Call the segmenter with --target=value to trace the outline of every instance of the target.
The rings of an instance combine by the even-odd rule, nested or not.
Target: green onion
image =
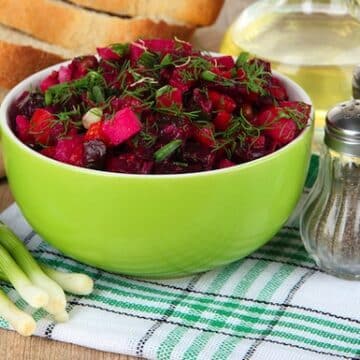
[[[201,78],[207,81],[214,81],[217,77],[218,76],[214,73],[208,70],[206,70],[201,73]]]
[[[82,116],[82,124],[86,130],[87,129],[93,124],[101,120],[103,114],[103,110],[100,108],[95,107],[90,109]]]
[[[181,146],[182,142],[182,140],[174,140],[169,143],[165,145],[158,150],[154,153],[154,157],[156,162],[160,162],[164,160],[170,156],[175,150]]]
[[[151,52],[147,51],[145,51],[140,57],[138,61],[138,63],[148,68],[152,68],[155,64],[157,61],[157,55]]]
[[[236,61],[236,65],[237,67],[241,67],[248,61],[249,57],[249,53],[247,52],[242,52],[238,57]]]
[[[61,271],[56,270],[44,264],[39,263],[41,269],[65,291],[72,294],[79,295],[89,295],[93,291],[94,283],[92,279],[88,276],[84,274],[80,273],[69,273]],[[4,281],[9,282],[9,280],[4,273],[0,270],[0,280]]]
[[[93,290],[94,283],[92,279],[88,276],[84,274],[78,273],[69,273],[58,271],[47,266],[43,264],[40,264],[41,268],[46,274],[60,285],[65,291],[73,294],[82,295],[89,295]]]
[[[166,54],[162,59],[160,63],[160,66],[163,67],[167,66],[172,64],[172,56],[170,54]]]
[[[56,314],[64,311],[66,304],[66,300],[65,295],[61,287],[44,273],[23,244],[11,231],[6,225],[0,222],[0,243],[13,257],[32,282],[34,284],[43,290],[49,295],[47,304],[40,306],[43,306],[45,310],[52,314]],[[5,270],[3,266],[1,269],[9,279],[11,283],[15,286],[14,281],[13,283],[14,277],[12,274],[13,270]],[[15,262],[13,262],[15,266],[17,266]]]
[[[4,274],[20,295],[28,304],[36,308],[42,307],[46,305],[49,301],[49,297],[47,293],[39,287],[33,285],[33,284],[18,265],[16,263],[3,246],[0,245],[0,268]]]
[[[17,308],[6,295],[1,289],[0,291],[0,316],[4,317],[19,334],[25,336],[29,336],[33,334],[36,328],[36,324],[34,320],[31,316]]]
[[[129,45],[127,44],[121,44],[115,43],[117,44],[112,44],[110,47],[115,53],[121,56],[127,53],[128,53],[129,49]]]
[[[65,311],[67,310],[64,310],[59,313],[53,314],[54,319],[56,322],[63,323],[68,321],[69,319],[69,314]]]
[[[92,89],[92,94],[94,99],[97,104],[102,103],[105,101],[104,94],[102,88],[97,85],[95,85]]]
[[[45,106],[46,105],[48,106],[52,104],[52,99],[53,99],[52,95],[50,91],[46,91],[45,94],[45,99],[44,97],[45,102]]]
[[[172,91],[173,89],[173,87],[169,85],[166,85],[156,90],[156,97],[159,97],[163,95]]]

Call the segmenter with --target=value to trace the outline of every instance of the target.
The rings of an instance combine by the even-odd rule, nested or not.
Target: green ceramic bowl
[[[52,160],[30,149],[17,139],[9,126],[8,112],[10,105],[23,91],[36,84],[58,65],[35,74],[22,82],[9,93],[3,102],[0,110],[2,143],[5,165],[12,193],[26,219],[40,236],[52,245],[73,258],[106,270],[144,277],[175,277],[203,271],[240,259],[261,246],[279,230],[294,209],[303,188],[309,160],[312,134],[312,126],[308,127],[297,139],[275,153],[248,163],[220,170],[182,175],[134,175],[104,172],[76,167]],[[298,85],[283,76],[276,74],[286,86],[291,99],[310,103],[309,97]]]

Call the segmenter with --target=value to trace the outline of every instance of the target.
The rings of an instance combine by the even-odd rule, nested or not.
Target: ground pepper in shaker
[[[326,120],[324,143],[321,155],[319,172],[318,177],[305,205],[300,220],[300,230],[302,239],[307,250],[314,259],[319,267],[327,272],[339,277],[360,280],[360,100],[355,99],[338,105],[328,112]]]

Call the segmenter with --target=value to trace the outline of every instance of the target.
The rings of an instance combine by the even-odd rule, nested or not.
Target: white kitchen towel
[[[5,290],[17,305],[32,315],[38,322],[37,335],[60,341],[69,342],[101,350],[155,359],[194,359],[295,360],[360,359],[360,283],[334,278],[319,270],[307,254],[300,239],[296,222],[290,222],[266,245],[246,258],[218,269],[184,278],[169,280],[144,280],[109,273],[77,262],[59,252],[44,242],[28,225],[17,206],[13,205],[0,216],[24,241],[29,249],[36,258],[58,269],[88,273],[95,281],[95,291],[89,296],[68,296],[69,323],[57,324],[42,310],[34,310],[27,305],[8,284],[0,281],[0,287]],[[0,327],[9,328],[8,324],[0,317]],[[314,174],[310,173],[308,184],[313,180]]]

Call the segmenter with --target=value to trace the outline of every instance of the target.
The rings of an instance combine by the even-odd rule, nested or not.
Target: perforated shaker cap
[[[335,151],[354,156],[360,157],[360,100],[356,99],[338,104],[328,112],[326,117],[325,136],[324,140],[326,145]]]

